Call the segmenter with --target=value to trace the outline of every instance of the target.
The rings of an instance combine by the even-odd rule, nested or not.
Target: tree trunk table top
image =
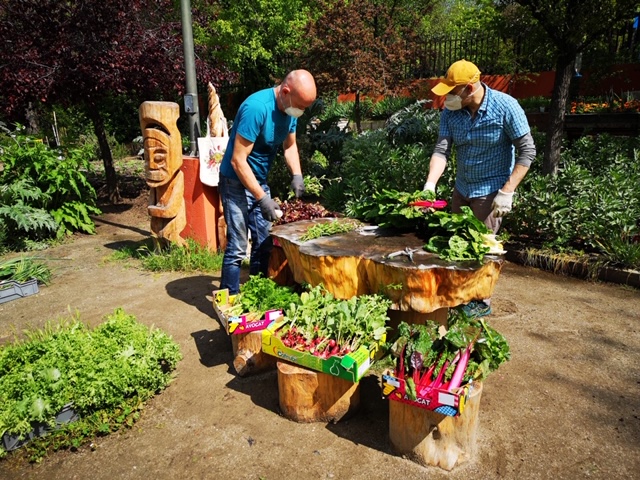
[[[296,283],[322,284],[338,298],[348,299],[355,295],[380,293],[389,297],[393,303],[392,308],[397,310],[429,313],[441,308],[458,306],[467,302],[491,297],[503,263],[503,256],[487,256],[480,262],[474,261],[454,262],[443,260],[422,248],[428,239],[420,238],[417,234],[370,227],[361,230],[321,237],[303,242],[299,239],[315,224],[337,220],[334,218],[321,218],[273,226],[271,233],[276,245],[282,247]]]

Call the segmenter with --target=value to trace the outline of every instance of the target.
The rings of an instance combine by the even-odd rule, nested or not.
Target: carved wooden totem
[[[176,123],[179,117],[179,105],[173,102],[147,101],[140,105],[139,115],[144,143],[145,175],[147,184],[150,188],[150,193],[148,211],[151,217],[151,231],[157,249],[167,247],[171,242],[181,245],[185,243],[180,234],[186,225],[186,214],[184,198],[184,174],[180,169],[182,165],[182,145],[181,136]]]

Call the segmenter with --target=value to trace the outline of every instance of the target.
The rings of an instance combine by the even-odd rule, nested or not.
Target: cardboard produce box
[[[379,342],[369,345],[368,347],[362,346],[355,351],[343,356],[332,356],[324,360],[306,351],[301,351],[293,349],[284,345],[280,338],[274,334],[285,322],[276,320],[262,331],[262,351],[278,358],[310,369],[339,377],[357,383],[367,372],[385,340],[384,336]]]
[[[276,319],[282,316],[282,310],[270,310],[261,315],[251,312],[246,312],[239,316],[231,315],[228,314],[229,309],[233,306],[237,297],[236,295],[230,295],[228,289],[222,289],[213,291],[213,307],[217,314],[219,319],[225,328],[227,334],[237,335],[265,329],[271,323]]]
[[[396,401],[436,412],[448,416],[458,416],[463,412],[466,402],[473,387],[473,383],[469,382],[454,390],[450,391],[438,388],[427,388],[420,391],[416,391],[416,400],[412,400],[406,393],[406,385],[405,380],[390,374],[382,374],[382,384],[383,396],[388,398],[392,401]]]

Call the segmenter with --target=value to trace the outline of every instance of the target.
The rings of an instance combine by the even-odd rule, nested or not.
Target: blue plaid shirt
[[[473,120],[468,109],[453,111],[444,108],[440,122],[440,136],[450,138],[456,148],[457,170],[455,186],[462,195],[468,198],[474,198],[488,195],[504,186],[513,170],[515,162],[515,149],[511,142],[531,132],[526,116],[516,99],[506,94],[490,88],[483,84],[486,92],[483,101]]]

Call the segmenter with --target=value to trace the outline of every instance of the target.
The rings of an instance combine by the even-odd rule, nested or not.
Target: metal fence
[[[551,47],[529,37],[518,37],[502,38],[491,32],[478,32],[464,35],[442,35],[425,38],[406,68],[405,74],[407,78],[428,78],[442,76],[453,62],[463,58],[475,63],[484,74],[507,74],[527,71],[531,72],[553,70],[555,65]],[[618,31],[612,32],[610,36],[583,53],[582,60],[582,68],[600,65],[605,60],[611,63],[640,63],[640,36],[633,24],[629,25]]]

